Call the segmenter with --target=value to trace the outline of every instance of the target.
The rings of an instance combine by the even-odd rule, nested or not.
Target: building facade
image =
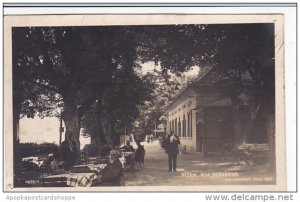
[[[210,71],[202,77],[188,86],[181,92],[178,95],[173,102],[168,108],[166,112],[167,120],[167,134],[172,130],[179,136],[181,143],[181,148],[188,152],[199,152],[204,155],[218,151],[219,147],[226,143],[235,141],[235,136],[232,105],[231,99],[227,97],[228,93],[232,87],[231,87],[230,83],[220,83],[217,79],[216,73],[214,71]]]
[[[196,98],[195,93],[193,89],[189,89],[181,95],[179,99],[168,108],[167,113],[167,133],[169,134],[172,129],[178,136],[179,136],[181,141],[181,145],[187,150],[192,152],[196,151],[196,147],[195,143],[196,139],[196,115],[195,111],[196,107]]]

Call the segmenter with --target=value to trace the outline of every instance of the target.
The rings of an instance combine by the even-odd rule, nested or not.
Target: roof
[[[190,89],[194,90],[200,87],[206,87],[216,85],[218,84],[227,85],[229,80],[229,83],[232,83],[232,76],[229,76],[233,74],[232,70],[228,70],[225,74],[225,72],[218,68],[214,68],[210,67],[206,69],[205,68],[203,72],[202,73],[196,80],[192,82],[187,86],[179,91],[179,92],[174,98],[174,99],[166,109],[166,111],[172,107],[184,94],[186,92]],[[244,83],[251,82],[251,77],[249,73],[248,72],[244,72],[243,74],[242,72],[242,80]]]
[[[211,68],[207,71],[194,82],[194,84],[199,85],[210,85],[215,84],[222,80],[226,79],[224,73],[223,74],[220,70],[213,68]]]
[[[197,86],[201,85],[204,86],[216,84],[217,82],[221,80],[222,76],[221,77],[220,72],[215,69],[211,68],[209,68],[205,70],[204,71],[196,80],[192,82],[188,85],[180,90],[174,98],[170,105],[166,108],[166,111],[175,104],[177,100],[179,100],[182,95],[194,86],[197,85]]]

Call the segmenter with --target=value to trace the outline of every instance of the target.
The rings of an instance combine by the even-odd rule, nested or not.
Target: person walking
[[[176,172],[177,162],[177,155],[179,152],[178,145],[180,145],[180,141],[178,136],[174,134],[174,131],[171,131],[170,136],[169,134],[166,140],[166,151],[168,155],[169,172],[173,171]]]
[[[136,141],[137,147],[137,149],[135,151],[135,161],[140,168],[144,167],[144,162],[145,150],[143,145],[141,145],[140,141]]]
[[[153,134],[150,134],[150,142],[153,143],[154,139],[154,138]]]
[[[146,135],[146,139],[148,144],[150,143],[150,135],[148,135],[150,134]]]

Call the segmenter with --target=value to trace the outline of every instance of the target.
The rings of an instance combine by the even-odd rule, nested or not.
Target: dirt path
[[[184,185],[201,185],[224,184],[254,184],[261,183],[268,184],[273,182],[274,180],[270,175],[266,175],[264,169],[255,166],[251,171],[241,171],[233,165],[231,161],[227,159],[214,157],[215,158],[204,158],[199,154],[188,154],[178,155],[177,162],[178,172],[168,172],[168,158],[166,153],[159,145],[158,141],[154,141],[153,143],[143,143],[146,151],[145,160],[145,167],[142,169],[138,168],[125,173],[126,186],[156,186],[163,185],[161,186]]]

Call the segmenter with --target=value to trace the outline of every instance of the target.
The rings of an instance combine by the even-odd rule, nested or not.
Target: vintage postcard
[[[8,15],[4,17],[4,123],[5,130],[4,181],[5,191],[71,191],[159,191],[286,191],[284,85],[284,52],[283,30],[284,14],[216,14],[212,15],[186,14],[128,14],[106,15]]]

